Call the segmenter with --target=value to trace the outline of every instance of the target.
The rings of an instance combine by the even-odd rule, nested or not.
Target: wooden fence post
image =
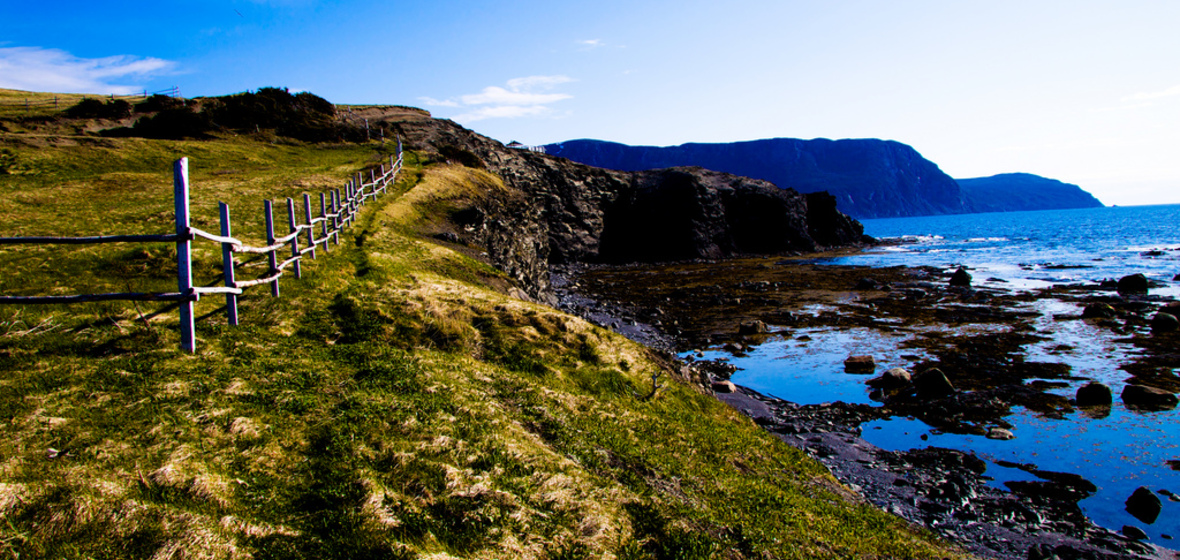
[[[333,189],[330,193],[331,197],[332,211],[334,215],[333,218],[333,228],[332,235],[334,244],[339,245],[339,231],[341,227],[340,210],[341,206],[340,201],[340,193],[339,189]]]
[[[195,352],[195,327],[194,304],[198,296],[193,289],[191,249],[191,222],[190,218],[188,158],[181,158],[174,163],[174,198],[177,240],[178,290],[184,298],[180,303],[180,317],[181,349],[190,353]]]
[[[327,206],[325,193],[321,192],[319,195],[320,203],[320,216],[323,221],[321,223],[322,228],[321,229],[322,239],[325,253],[329,250],[329,231],[327,213]]]
[[[295,279],[302,279],[301,264],[301,260],[298,241],[298,235],[295,235],[298,227],[296,219],[293,199],[288,197],[287,202],[289,230],[289,234],[292,234],[290,242],[291,250],[291,255],[294,260],[293,264]]]
[[[264,200],[264,210],[267,241],[267,246],[273,246],[276,242],[273,211],[273,203],[269,200]],[[273,276],[279,273],[277,259],[277,249],[271,249],[268,253],[269,271],[268,276]],[[280,292],[279,279],[276,277],[271,283],[271,292],[273,297],[280,297]]]
[[[310,255],[312,259],[316,259],[316,245],[314,235],[314,229],[311,224],[313,220],[310,195],[304,192],[303,197],[304,212],[307,225],[307,234],[308,246],[310,250]]]
[[[236,283],[234,267],[233,247],[231,243],[223,242],[222,247],[224,284],[228,288],[234,288]],[[229,205],[224,202],[219,202],[219,208],[221,227],[220,233],[222,237],[232,237]],[[227,293],[226,297],[227,319],[230,326],[238,326],[237,294]]]

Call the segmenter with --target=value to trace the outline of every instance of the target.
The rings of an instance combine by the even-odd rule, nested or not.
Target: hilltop
[[[549,262],[615,258],[601,227],[572,227],[614,215],[602,196],[631,192],[633,214],[653,195],[695,203],[694,231],[714,232],[683,249],[721,256],[754,250],[727,217],[750,201],[773,200],[796,216],[835,210],[800,195],[765,199],[767,185],[686,168],[662,175],[618,175],[511,149],[419,110],[390,107],[327,107],[307,97],[287,121],[205,121],[200,109],[225,100],[182,100],[200,125],[173,139],[145,133],[166,109],[95,116],[67,115],[64,108],[0,112],[0,210],[6,217],[0,236],[75,235],[166,232],[171,226],[171,161],[190,157],[195,226],[215,231],[218,199],[235,209],[235,235],[259,240],[262,201],[339,188],[347,177],[389,158],[401,137],[407,166],[393,192],[370,203],[339,243],[305,264],[303,280],[284,281],[281,299],[256,289],[240,299],[241,328],[226,325],[219,296],[198,301],[198,353],[177,351],[176,315],[163,304],[106,302],[67,307],[0,307],[0,549],[16,558],[937,558],[961,555],[929,534],[868,505],[801,451],[790,449],[700,387],[702,373],[546,304]],[[167,244],[2,247],[0,294],[175,290],[173,248]],[[800,223],[783,229],[775,247],[800,251],[858,240],[854,221],[823,230]],[[197,283],[219,281],[220,247],[206,242],[195,249]]]

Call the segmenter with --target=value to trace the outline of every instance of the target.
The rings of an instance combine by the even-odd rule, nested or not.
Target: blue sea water
[[[1180,296],[1180,282],[1172,280],[1180,271],[1180,205],[1169,205],[865,220],[866,234],[898,241],[863,253],[824,260],[832,264],[932,266],[947,269],[968,266],[977,285],[1019,291],[1059,284],[1092,283],[1141,272],[1159,284],[1150,293],[1170,297]],[[990,461],[987,474],[1000,487],[1003,481],[1036,479],[1022,470],[998,466],[999,461],[1035,465],[1042,469],[1081,474],[1099,486],[1099,492],[1079,504],[1096,523],[1117,531],[1127,524],[1143,529],[1154,543],[1176,549],[1180,535],[1180,504],[1160,494],[1164,509],[1155,523],[1143,523],[1125,511],[1124,502],[1138,486],[1180,493],[1180,472],[1170,468],[1168,461],[1180,460],[1180,411],[1136,412],[1117,403],[1104,418],[1077,412],[1056,420],[1019,408],[1005,420],[1014,426],[1015,440],[999,441],[977,436],[944,434],[912,418],[896,418],[866,423],[863,437],[882,448],[899,450],[932,446],[969,450]],[[706,352],[706,358],[727,358],[739,368],[733,382],[804,405],[840,401],[872,404],[864,377],[843,373],[842,361],[850,354],[871,354],[878,358],[879,368],[908,367],[927,358],[922,351],[903,347],[905,340],[922,334],[920,329],[898,329],[894,332],[853,328],[796,330],[756,347],[747,357],[731,357],[719,351]],[[1057,321],[1054,316],[1078,316],[1077,304],[1047,298],[1028,305],[1042,315],[1034,327],[1050,340],[1025,347],[1027,361],[1068,362],[1076,379],[1058,393],[1069,396],[1090,379],[1106,382],[1118,396],[1128,376],[1118,367],[1138,351],[1109,331],[1082,321]],[[980,324],[962,328],[979,332],[1006,327]]]

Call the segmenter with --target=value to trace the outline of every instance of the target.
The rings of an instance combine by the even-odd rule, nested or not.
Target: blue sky
[[[180,87],[183,96],[219,95],[271,86],[310,91],[337,103],[403,104],[422,107],[498,140],[540,144],[584,137],[655,146],[768,138],[884,138],[908,143],[955,178],[1024,171],[1078,184],[1109,204],[1180,203],[1180,1],[1142,1],[750,0],[455,1],[295,0],[161,0],[145,2],[57,1],[0,3],[0,87],[38,91],[114,93]]]

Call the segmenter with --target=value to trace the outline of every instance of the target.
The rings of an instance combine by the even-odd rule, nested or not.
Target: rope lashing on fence
[[[382,164],[379,171],[370,168],[369,183],[364,182],[364,173],[357,173],[345,186],[345,197],[337,188],[320,195],[320,216],[313,216],[310,194],[303,194],[303,223],[299,223],[293,198],[286,198],[288,234],[276,238],[272,200],[264,201],[266,246],[251,246],[233,236],[228,203],[219,202],[221,234],[217,235],[192,227],[189,212],[190,197],[187,157],[174,164],[174,193],[176,233],[159,235],[116,235],[73,237],[0,237],[0,244],[94,244],[136,242],[176,242],[178,292],[91,294],[56,296],[0,296],[0,304],[67,304],[122,300],[135,301],[178,301],[180,310],[181,349],[191,352],[195,351],[194,303],[203,295],[224,294],[226,298],[226,311],[229,324],[238,325],[237,298],[248,288],[270,283],[273,297],[280,296],[279,280],[290,266],[296,279],[302,276],[301,262],[305,254],[316,259],[316,248],[320,245],[327,251],[330,244],[339,244],[339,231],[355,222],[357,213],[367,200],[383,194],[396,180],[404,162],[399,139],[397,158],[390,157],[389,168]],[[199,239],[221,244],[222,248],[224,286],[193,286],[191,243]],[[235,272],[234,254],[267,254],[268,271],[264,277],[248,280],[237,280]],[[287,247],[291,250],[289,258],[279,262],[277,253]],[[315,237],[318,224],[321,237]],[[301,248],[301,238],[307,245]]]

